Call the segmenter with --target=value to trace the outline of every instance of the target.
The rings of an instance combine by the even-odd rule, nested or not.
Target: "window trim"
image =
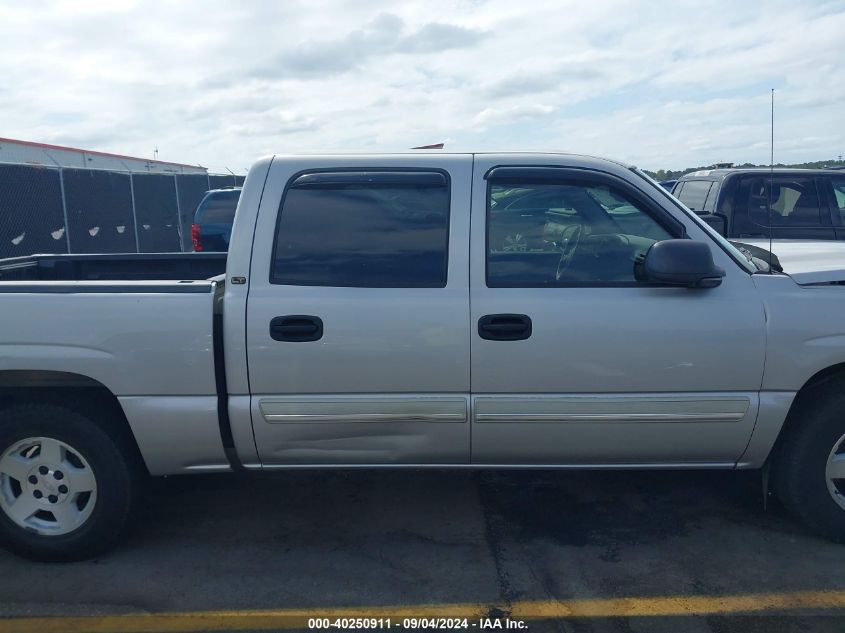
[[[634,287],[641,288],[661,288],[678,287],[667,283],[631,281],[619,282],[606,282],[596,281],[582,282],[524,283],[519,285],[491,283],[489,273],[491,194],[491,186],[496,183],[531,184],[567,184],[588,183],[594,185],[604,185],[628,199],[638,204],[638,208],[653,220],[670,235],[670,239],[688,239],[685,225],[652,201],[647,195],[625,180],[613,174],[599,170],[587,168],[543,165],[539,166],[509,166],[503,165],[490,168],[483,176],[487,183],[485,189],[484,250],[485,284],[486,288],[624,288]]]
[[[285,185],[276,214],[268,275],[268,281],[271,285],[280,286],[373,289],[371,288],[423,289],[446,288],[449,282],[449,262],[452,213],[452,197],[451,176],[447,170],[438,168],[414,167],[405,167],[355,166],[353,167],[339,167],[304,169],[292,174]],[[274,263],[277,250],[282,214],[288,194],[291,189],[315,190],[323,188],[319,182],[307,183],[303,186],[296,187],[297,180],[312,175],[316,176],[336,174],[393,174],[432,173],[442,175],[443,185],[431,185],[431,188],[445,187],[447,199],[446,220],[446,235],[444,259],[444,276],[441,285],[365,285],[305,284],[285,283],[274,279]],[[414,184],[407,181],[403,183],[387,183],[396,186]],[[325,184],[332,184],[330,180],[326,180]],[[346,184],[338,182],[333,184]]]
[[[324,172],[310,171],[301,174],[290,181],[290,189],[326,189],[343,188],[349,185],[361,185],[361,175],[367,175],[373,188],[382,187],[389,188],[403,185],[435,188],[448,187],[448,181],[446,176],[442,171],[426,170],[367,170],[358,171],[354,170],[336,170]],[[429,176],[440,176],[433,179]]]

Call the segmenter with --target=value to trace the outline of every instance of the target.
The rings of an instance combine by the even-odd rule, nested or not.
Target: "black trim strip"
[[[403,186],[444,187],[448,185],[447,178],[440,172],[419,170],[421,171],[350,171],[310,172],[302,174],[290,183],[289,188],[340,188],[351,187],[358,188],[364,186],[369,188],[382,186],[386,187]]]
[[[14,282],[0,282],[0,293],[73,294],[96,294],[121,293],[144,294],[155,293],[178,294],[186,293],[193,294],[205,294],[213,292],[213,284],[209,282],[196,283],[192,282],[181,284],[177,282],[169,285],[115,285],[111,284],[83,285],[76,282],[70,282],[66,285],[54,284],[39,285],[35,284],[18,284]]]
[[[489,169],[484,176],[485,180],[508,184],[558,183],[566,181],[596,182],[602,184],[606,184],[605,172],[598,172],[593,170],[577,167],[569,167],[549,165],[543,166],[527,166],[496,166]]]
[[[524,166],[496,166],[489,169],[484,176],[488,183],[509,184],[578,184],[582,183],[603,185],[615,190],[643,206],[642,210],[676,238],[684,239],[688,237],[684,224],[674,217],[654,201],[640,188],[614,174],[599,169],[548,165],[536,166],[526,165]],[[486,206],[489,217],[489,201],[490,185],[488,184]]]
[[[223,292],[224,284],[221,283],[215,301],[213,317],[213,351],[215,380],[217,396],[217,408],[219,429],[222,443],[226,456],[233,470],[237,471],[244,470],[236,451],[228,411],[228,389],[225,368],[225,359],[223,321]]]

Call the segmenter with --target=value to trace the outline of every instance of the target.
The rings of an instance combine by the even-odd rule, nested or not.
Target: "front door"
[[[252,419],[257,449],[263,465],[468,463],[470,432],[468,417],[469,379],[468,248],[471,156],[437,157],[407,157],[401,170],[383,166],[382,159],[338,157],[329,168],[321,161],[275,159],[270,169],[255,234],[254,253],[273,253],[272,257],[253,258],[247,309],[247,347]]]
[[[703,231],[691,219],[680,222],[638,188],[636,176],[613,175],[578,164],[557,168],[525,166],[510,158],[505,166],[493,156],[476,158],[473,192],[471,274],[473,435],[472,462],[481,464],[614,465],[684,464],[723,465],[737,461],[748,442],[756,416],[764,356],[764,313],[748,271],[713,244],[714,259],[728,272],[720,287],[699,290],[644,284],[635,278],[635,260],[655,241],[686,236],[706,240]]]

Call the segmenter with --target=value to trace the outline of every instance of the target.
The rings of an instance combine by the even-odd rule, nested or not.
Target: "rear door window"
[[[829,226],[830,222],[822,214],[820,199],[814,178],[806,177],[774,176],[776,177],[761,176],[750,179],[748,208],[751,220],[760,226],[787,227],[806,227]]]
[[[421,288],[446,287],[449,219],[449,188],[447,176],[440,171],[389,172],[340,172],[303,174],[289,184],[279,215],[270,282],[276,284],[311,286]]]

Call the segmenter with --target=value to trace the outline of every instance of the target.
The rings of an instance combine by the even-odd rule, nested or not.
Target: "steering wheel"
[[[561,255],[557,267],[555,279],[559,280],[568,269],[573,259],[581,239],[583,232],[583,224],[573,224],[564,229],[561,235],[561,240],[562,244]]]

